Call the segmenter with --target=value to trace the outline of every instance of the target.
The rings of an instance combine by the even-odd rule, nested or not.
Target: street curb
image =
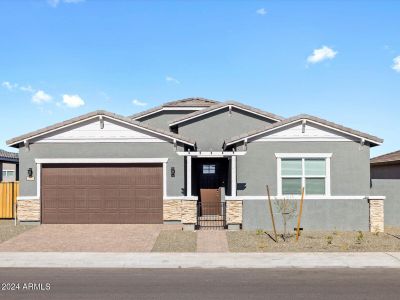
[[[98,252],[0,252],[0,268],[202,268],[206,269],[219,268],[400,268],[400,252],[371,252],[357,253],[353,252],[341,253],[336,252],[328,253],[317,252],[313,253],[290,253],[286,252],[266,253],[120,253]]]

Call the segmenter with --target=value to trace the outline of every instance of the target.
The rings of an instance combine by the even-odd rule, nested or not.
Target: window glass
[[[326,169],[325,171],[326,166],[325,159],[305,159],[305,175],[308,176],[325,176],[326,174]]]
[[[311,195],[325,195],[325,178],[306,178],[306,194]]]
[[[203,165],[203,174],[215,174],[215,165]]]
[[[282,175],[283,176],[301,176],[302,174],[302,160],[300,159],[282,159],[281,169]]]
[[[282,194],[286,195],[297,194],[301,194],[301,190],[302,180],[301,178],[282,178]]]

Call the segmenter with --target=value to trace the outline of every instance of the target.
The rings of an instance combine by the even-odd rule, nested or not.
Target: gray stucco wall
[[[358,143],[354,142],[253,142],[248,144],[247,155],[237,157],[237,172],[238,196],[266,196],[266,183],[270,186],[271,195],[277,195],[277,162],[275,153],[332,153],[331,164],[331,196],[368,196],[370,191],[370,173],[369,162],[370,148],[366,145],[362,146]]]
[[[175,120],[180,118],[187,114],[194,112],[193,110],[186,110],[184,111],[162,111],[144,118],[139,119],[138,121],[145,123],[152,127],[162,129],[166,131],[170,131],[169,124],[170,123]]]
[[[203,151],[208,151],[212,150],[217,151],[221,151],[224,140],[247,132],[253,130],[265,127],[273,121],[270,122],[264,118],[235,109],[229,114],[229,109],[226,108],[186,122],[179,125],[179,134],[180,134],[193,140],[197,141],[197,146]]]
[[[37,192],[37,174],[35,158],[168,158],[167,167],[167,196],[180,196],[184,194],[185,183],[184,176],[184,157],[177,155],[172,144],[167,142],[165,143],[52,143],[54,144],[45,143],[31,144],[29,148],[20,148],[20,174],[24,174],[20,179],[20,196],[35,196]],[[34,169],[35,181],[27,181],[26,176],[28,168]],[[175,167],[175,178],[170,176],[170,167]],[[178,151],[182,151],[180,144]]]
[[[396,165],[391,165],[371,166],[371,195],[386,196],[384,203],[384,211],[385,225],[394,226],[400,226],[400,164],[394,164]]]
[[[349,231],[356,230],[369,231],[369,202],[365,199],[363,200],[304,200],[302,216],[300,227],[306,230],[342,230]],[[245,200],[243,203],[243,230],[253,230],[258,229],[271,230],[272,226],[269,208],[267,201],[261,200]],[[273,205],[274,217],[277,228],[280,232],[283,228],[283,220],[274,200]],[[287,228],[288,232],[293,232],[297,222],[297,214],[299,210],[299,201],[297,201],[297,211],[294,217],[288,223]]]

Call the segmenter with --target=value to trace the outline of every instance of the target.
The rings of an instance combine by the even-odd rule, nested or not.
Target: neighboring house
[[[383,142],[380,138],[315,117],[307,115],[285,118],[236,102],[219,102],[201,98],[189,98],[168,103],[141,113],[126,117],[103,111],[97,111],[11,139],[7,144],[20,150],[21,172],[32,175],[21,179],[18,203],[18,218],[22,221],[39,221],[46,223],[183,223],[187,229],[210,224],[214,226],[222,225],[231,229],[271,228],[267,199],[266,184],[270,189],[272,200],[300,199],[301,188],[306,187],[302,223],[304,229],[366,230],[383,226],[383,214],[370,201],[384,202],[382,197],[370,198],[370,148],[379,145]]]
[[[400,150],[371,159],[371,190],[373,195],[382,195],[386,196],[385,203],[384,202],[385,225],[394,226],[400,226]]]
[[[19,174],[18,167],[18,154],[16,153],[10,152],[3,150],[0,149],[0,182],[9,182],[18,181]]]

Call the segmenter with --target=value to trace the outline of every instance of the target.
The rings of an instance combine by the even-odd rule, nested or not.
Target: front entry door
[[[224,186],[224,173],[225,165],[224,163],[216,159],[214,160],[205,160],[198,164],[198,172],[199,176],[198,180],[199,186],[199,193],[201,205],[201,215],[221,215],[221,187]]]

